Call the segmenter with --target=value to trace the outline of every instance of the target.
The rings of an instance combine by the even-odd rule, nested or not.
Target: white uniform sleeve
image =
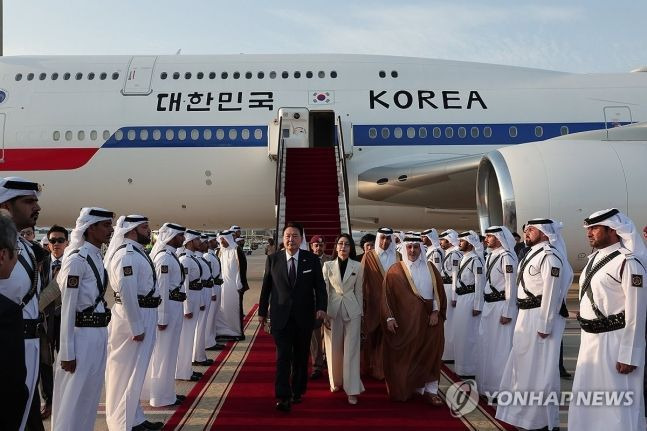
[[[543,289],[541,305],[539,316],[540,321],[538,327],[538,331],[545,334],[550,334],[552,331],[553,318],[558,314],[561,304],[562,296],[561,298],[560,280],[563,275],[562,264],[556,256],[550,254],[544,260],[541,266],[541,274],[543,281]]]
[[[518,315],[517,298],[516,273],[516,268],[513,259],[507,254],[501,258],[501,268],[503,272],[505,295],[505,303],[502,312],[502,317],[514,319]]]
[[[158,281],[157,288],[158,291],[162,300],[158,308],[158,325],[168,325],[167,305],[169,301],[169,291],[176,286],[171,286],[170,267],[171,263],[166,252],[155,261],[155,269]]]
[[[80,281],[83,277],[87,264],[78,256],[73,255],[64,260],[58,277],[63,283],[61,286],[61,298],[62,302],[61,313],[60,340],[59,356],[62,361],[76,360],[75,349],[74,332]]]
[[[620,344],[620,349],[618,357],[618,362],[639,367],[643,367],[645,359],[645,325],[647,310],[647,291],[644,286],[645,280],[645,270],[640,263],[633,259],[627,259],[625,265],[622,278],[622,288],[625,295],[625,326]]]
[[[116,261],[117,267],[114,272],[116,277],[115,283],[118,287],[120,297],[121,301],[121,305],[124,309],[131,332],[133,336],[142,335],[145,331],[142,317],[138,301],[137,292],[138,291],[137,280],[139,268],[134,264],[133,251],[126,251],[121,259]]]
[[[475,291],[473,309],[477,311],[482,311],[483,307],[484,299],[484,289],[486,280],[485,277],[485,270],[480,260],[478,259],[474,259],[472,265],[473,273],[475,280]]]

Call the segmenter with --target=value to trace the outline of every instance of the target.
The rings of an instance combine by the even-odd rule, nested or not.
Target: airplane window
[[[46,78],[46,73],[41,73],[39,76],[39,80],[45,80]]]
[[[216,73],[214,72],[210,72],[208,76],[210,80],[211,78],[212,80],[216,78]]]
[[[95,77],[95,73],[91,72],[88,75],[88,80],[93,80]]]
[[[446,127],[445,130],[445,136],[448,138],[452,138],[453,136],[453,129],[450,127]]]
[[[569,133],[569,129],[568,126],[561,126],[560,131],[561,135],[565,135]]]
[[[293,78],[299,79],[301,76],[301,72],[297,71],[295,71],[293,76],[295,77]]]
[[[59,74],[55,72],[55,74],[54,72],[51,76],[51,79],[55,81],[56,80],[58,79],[59,75]]]
[[[216,138],[219,140],[223,140],[225,135],[223,129],[217,129],[216,134]]]
[[[53,140],[55,141],[59,141],[60,139],[60,131],[54,131],[53,134]]]
[[[408,127],[407,130],[407,137],[411,139],[415,138],[415,129],[412,127]]]
[[[140,140],[144,141],[148,140],[149,134],[148,130],[144,129],[140,130]]]
[[[64,80],[69,80],[71,76],[72,75],[68,72],[66,72],[63,77]]]
[[[282,77],[283,79],[287,79],[289,77],[289,73],[287,71],[283,71],[282,73]]]
[[[471,130],[471,134],[472,138],[478,138],[479,136],[479,131],[478,127],[472,127]]]
[[[376,128],[370,128],[368,132],[370,140],[371,139],[375,139],[377,136],[377,132]]]
[[[178,132],[178,139],[182,141],[183,141],[186,139],[187,133],[186,135],[186,130],[182,129],[181,128]]]
[[[465,127],[459,127],[458,130],[458,136],[461,138],[465,138],[467,134]]]
[[[123,138],[123,131],[121,130],[117,130],[115,133],[115,138],[117,141],[121,141]]]
[[[175,79],[176,80],[180,78],[180,76],[179,72],[174,72],[173,75],[173,79]]]
[[[228,135],[229,139],[232,140],[236,140],[237,138],[237,130],[235,129],[230,129]]]
[[[330,72],[330,77],[333,78],[337,78],[338,75],[336,71],[335,72],[334,70]]]
[[[90,139],[94,141],[97,140],[98,134],[96,130],[92,130],[90,133]]]
[[[73,136],[72,131],[69,131],[69,130],[65,132],[65,137],[66,141],[71,141]]]
[[[117,80],[119,78],[119,74],[118,72],[114,72],[112,75],[112,79],[115,80]]]
[[[33,73],[29,73],[27,76],[27,78],[29,81],[33,80],[34,76],[34,74]]]
[[[263,132],[262,129],[258,128],[254,130],[254,138],[257,140],[261,140],[263,136]]]
[[[277,74],[276,73],[275,71],[271,71],[269,76],[270,76],[271,79],[275,79]]]
[[[391,72],[391,76],[394,78],[397,78],[398,76],[398,72],[394,70],[394,71]]]
[[[174,133],[173,129],[167,129],[165,135],[167,141],[171,141],[174,140]]]
[[[394,137],[398,139],[402,138],[403,133],[401,128],[400,127],[396,127],[394,130]]]
[[[100,75],[100,79],[103,80],[105,80],[107,77],[107,73],[103,72]],[[165,79],[164,77],[163,79]]]
[[[518,131],[516,126],[510,126],[509,131],[509,136],[514,138],[517,137]]]
[[[185,79],[189,80],[190,78],[191,80],[192,74],[190,72],[186,72],[185,75]]]
[[[226,72],[222,72],[221,75],[221,79],[227,79],[228,77],[228,73]]]
[[[127,139],[130,141],[134,141],[136,138],[136,132],[134,129],[130,129],[127,133]]]
[[[535,135],[536,137],[540,137],[543,136],[543,130],[542,126],[536,126],[535,129]]]
[[[200,135],[198,130],[196,129],[192,129],[191,132],[191,139],[194,140],[194,141],[199,139],[199,135]]]
[[[83,131],[78,131],[77,134],[77,138],[79,141],[83,141],[85,138],[85,132]]]
[[[233,78],[235,79],[239,79],[240,77],[240,73],[236,71],[236,72],[233,73]]]
[[[250,133],[248,129],[243,129],[241,132],[241,136],[243,140],[245,140],[249,139],[250,135]]]
[[[306,74],[306,78],[311,79],[313,76],[313,72],[311,71],[307,71]]]
[[[318,73],[318,77],[321,78],[325,78],[325,72],[323,71],[319,71]]]
[[[264,72],[260,71],[257,74],[257,78],[259,79],[263,79],[264,77]]]
[[[245,76],[246,78],[247,79],[251,79],[253,75],[251,72],[246,72]]]
[[[382,138],[386,139],[389,138],[390,134],[390,130],[389,129],[385,127],[386,128],[382,128],[381,132]]]
[[[204,129],[203,134],[203,138],[206,140],[210,140],[212,137],[212,133],[211,129]]]
[[[424,127],[420,127],[418,133],[419,133],[419,137],[424,139],[425,138],[427,137],[427,129]]]
[[[108,140],[110,137],[110,132],[108,130],[104,130],[103,133],[103,138],[104,140]]]
[[[491,127],[487,126],[485,127],[484,128],[483,133],[484,137],[489,138],[492,136],[492,131]]]
[[[380,71],[379,73],[379,77],[381,78],[385,78],[386,76],[386,72],[384,71]]]
[[[21,81],[23,76],[21,75],[23,74],[20,73],[16,74],[15,79],[17,81]]]
[[[153,140],[158,141],[161,139],[161,131],[158,129],[154,129],[152,134]]]
[[[76,74],[75,77],[76,80],[81,80],[83,78],[83,74],[79,72],[79,73]]]
[[[204,74],[203,72],[199,72],[196,74],[196,78],[200,80],[204,78]]]
[[[436,138],[440,138],[442,134],[440,127],[434,127],[433,130],[433,137]]]

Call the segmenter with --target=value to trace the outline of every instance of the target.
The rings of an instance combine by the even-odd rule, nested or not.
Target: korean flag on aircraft
[[[311,91],[309,95],[310,99],[309,104],[312,105],[321,105],[334,104],[334,91]]]

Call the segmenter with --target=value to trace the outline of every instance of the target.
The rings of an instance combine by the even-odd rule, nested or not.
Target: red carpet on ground
[[[309,381],[308,390],[301,404],[293,405],[291,413],[280,412],[275,409],[274,398],[275,348],[270,334],[260,331],[245,362],[218,415],[212,430],[238,430],[259,429],[265,431],[271,430],[302,429],[314,430],[318,429],[337,430],[373,430],[377,429],[390,430],[398,429],[413,430],[441,430],[446,431],[467,429],[461,421],[451,416],[447,407],[433,408],[416,398],[404,404],[388,401],[383,381],[363,380],[366,390],[359,398],[359,404],[354,406],[348,404],[345,392],[330,393],[326,373],[321,380]]]

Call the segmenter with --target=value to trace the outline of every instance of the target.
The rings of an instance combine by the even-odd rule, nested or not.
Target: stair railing
[[[346,228],[346,232],[352,235],[352,229],[350,219],[350,214],[348,201],[349,189],[347,173],[346,158],[344,140],[341,118],[342,117],[338,116],[337,127],[337,132],[338,138],[336,143],[337,149],[337,155],[341,172],[338,172],[338,183],[341,183],[343,186],[340,191],[341,192],[344,204],[346,219],[346,226],[342,226],[342,229]]]
[[[284,168],[286,153],[285,145],[283,137],[282,122],[282,116],[279,121],[278,144],[277,153],[278,161],[277,159],[275,190],[276,225],[275,238],[275,243],[278,249],[280,238],[280,230],[285,223],[282,206],[282,202],[284,195]]]

